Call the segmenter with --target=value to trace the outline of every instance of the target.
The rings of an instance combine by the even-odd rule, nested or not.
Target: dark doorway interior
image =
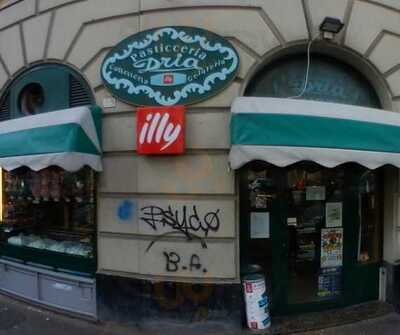
[[[279,168],[263,162],[253,162],[241,169],[241,268],[246,269],[253,264],[261,266],[266,276],[271,303],[272,312],[276,314],[317,310],[354,304],[378,298],[378,274],[382,251],[382,213],[383,205],[382,174],[380,170],[369,170],[356,164],[346,164],[333,168],[326,168],[311,162],[301,162],[285,168]]]

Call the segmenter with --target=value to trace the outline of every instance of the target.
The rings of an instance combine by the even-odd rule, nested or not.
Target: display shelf
[[[271,208],[262,208],[250,207],[250,211],[253,212],[270,212],[271,210]]]
[[[94,275],[96,271],[96,262],[95,257],[86,257],[39,249],[23,246],[17,246],[11,245],[5,242],[0,242],[0,255],[21,261],[25,264],[35,263],[36,264],[40,264],[51,267],[55,271],[67,272],[65,270],[88,275]]]
[[[94,236],[93,230],[89,231],[89,230],[84,231],[80,229],[78,230],[73,231],[66,229],[48,229],[46,232],[46,237],[51,238],[56,240],[71,241],[78,241],[82,242],[83,239],[92,239]]]
[[[49,168],[36,172],[23,168],[3,173],[4,189],[3,203],[4,213],[3,225],[0,225],[1,244],[0,251],[0,256],[7,257],[26,263],[50,267],[56,271],[68,271],[93,274],[96,270],[96,237],[95,176],[93,171],[88,168],[72,173],[66,172],[56,167]]]
[[[303,235],[310,234],[318,234],[318,231],[314,228],[313,230],[301,228],[296,227],[298,228],[296,230],[298,234],[305,234]]]
[[[72,203],[85,204],[93,204],[95,203],[93,198],[89,197],[85,198],[73,197],[69,198],[63,197],[56,199],[50,197],[46,199],[42,198],[22,197],[12,198],[8,197],[6,202],[15,203],[27,203],[35,205],[53,203],[64,203],[68,204]]]

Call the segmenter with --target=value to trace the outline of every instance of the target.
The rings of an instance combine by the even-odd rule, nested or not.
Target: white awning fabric
[[[348,162],[355,162],[372,169],[388,164],[400,167],[400,113],[390,112],[382,110],[341,104],[302,100],[249,97],[241,97],[234,100],[231,112],[231,147],[229,159],[232,168],[236,169],[253,160],[262,160],[283,167],[299,161],[313,161],[325,167],[333,167]]]
[[[97,171],[102,171],[101,152],[101,108],[96,107],[80,107],[51,112],[0,122],[0,166],[6,170],[12,170],[22,166],[26,166],[36,171],[53,165],[58,166],[68,171],[76,171],[86,165]]]

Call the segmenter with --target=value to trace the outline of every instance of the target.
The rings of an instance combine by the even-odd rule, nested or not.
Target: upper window
[[[380,108],[380,104],[379,99],[373,88],[365,78],[358,72],[351,67],[333,58],[312,53],[307,88],[301,99],[313,100],[347,104],[376,108]],[[303,90],[307,64],[307,59],[306,55],[302,54],[284,58],[270,64],[257,74],[247,89],[245,95],[250,96],[256,96],[286,98],[298,95]]]
[[[44,91],[43,87],[37,83],[29,83],[22,89],[19,95],[18,100],[18,104],[17,106],[22,115],[31,115],[36,114],[40,112],[40,108],[43,106],[45,98]]]
[[[9,119],[68,108],[93,104],[94,100],[89,87],[81,76],[71,69],[65,66],[56,64],[47,64],[33,67],[16,78],[8,88],[0,101],[0,121]]]

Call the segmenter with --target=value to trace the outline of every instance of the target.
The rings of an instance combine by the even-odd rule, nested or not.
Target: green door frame
[[[317,311],[326,309],[343,307],[377,299],[379,294],[379,272],[380,262],[362,264],[357,261],[358,247],[358,182],[363,168],[357,165],[352,165],[345,168],[345,177],[346,183],[343,202],[343,231],[344,237],[343,244],[343,288],[341,297],[333,301],[309,302],[311,303],[288,305],[289,279],[289,268],[288,263],[289,255],[288,244],[287,215],[288,211],[287,204],[284,198],[284,186],[286,182],[287,169],[269,166],[278,187],[277,191],[278,197],[272,201],[270,216],[271,252],[272,257],[271,261],[272,271],[268,280],[272,280],[272,292],[268,292],[272,297],[271,315],[278,315]],[[241,267],[245,268],[248,257],[250,237],[250,209],[248,203],[249,193],[246,179],[248,168],[244,167],[239,171],[240,187],[240,235]],[[380,186],[379,195],[383,199],[383,175],[381,171],[378,178]],[[382,243],[382,233],[380,239]]]
[[[365,264],[359,263],[357,259],[358,214],[356,208],[358,208],[357,181],[357,169],[347,171],[347,190],[344,201],[343,214],[344,232],[343,269],[344,293],[340,300],[289,306],[287,302],[288,282],[288,235],[286,227],[286,218],[287,207],[281,197],[273,201],[272,205],[273,211],[270,215],[271,222],[279,222],[278,226],[271,224],[271,231],[272,267],[278,271],[272,271],[270,276],[275,288],[272,294],[273,303],[272,312],[276,314],[284,314],[319,310],[355,304],[378,298],[379,270],[380,262]],[[342,103],[353,105],[380,108],[380,101],[373,87],[363,75],[348,65],[334,58],[313,52],[312,57],[313,65],[310,69],[308,86],[301,99]],[[304,82],[304,70],[306,54],[300,53],[284,57],[270,63],[255,76],[246,89],[245,96],[251,96],[285,98],[297,95],[302,89]],[[241,264],[245,264],[246,258],[246,250],[249,246],[249,210],[247,200],[242,197],[248,197],[247,185],[244,183],[246,171],[245,166],[240,172],[240,238]],[[274,176],[281,186],[277,192],[282,195],[286,169],[282,168],[274,168]],[[379,179],[382,186],[380,193],[383,199],[383,173]]]

